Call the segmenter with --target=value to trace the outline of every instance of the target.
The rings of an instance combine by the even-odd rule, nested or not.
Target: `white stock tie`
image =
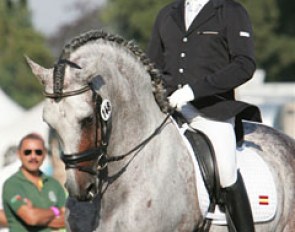
[[[198,14],[204,6],[210,0],[186,0],[185,3],[185,22],[186,29],[187,31],[194,19]]]

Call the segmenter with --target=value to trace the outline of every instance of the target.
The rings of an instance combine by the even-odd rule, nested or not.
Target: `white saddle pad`
[[[246,187],[252,210],[254,222],[264,222],[272,220],[276,214],[277,206],[277,194],[274,181],[271,173],[268,167],[264,161],[255,151],[250,148],[243,146],[242,148],[237,150],[237,156],[238,166],[242,175]],[[200,170],[191,146],[189,142],[183,134],[182,128],[180,131],[189,149],[195,166],[198,194],[200,207],[204,217],[213,219],[212,224],[225,225],[227,224],[224,213],[220,211],[218,205],[214,213],[215,214],[208,213],[209,199]]]

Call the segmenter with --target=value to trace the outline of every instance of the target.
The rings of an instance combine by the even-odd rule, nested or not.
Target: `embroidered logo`
[[[269,196],[265,195],[259,195],[259,205],[269,205]]]
[[[23,198],[19,195],[14,195],[16,196],[12,197],[10,201],[12,202],[10,203],[15,203],[15,202],[23,200],[21,199]]]
[[[52,191],[51,190],[48,194],[48,199],[49,197],[50,201],[56,203],[57,202],[57,198],[55,193]]]
[[[250,37],[250,33],[249,32],[241,31],[240,31],[239,35],[242,37]]]

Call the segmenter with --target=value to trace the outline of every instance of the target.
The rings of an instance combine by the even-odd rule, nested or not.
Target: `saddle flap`
[[[255,223],[260,222],[266,222],[273,219],[277,211],[277,193],[275,183],[271,172],[267,164],[256,151],[244,144],[244,145],[237,149],[237,163],[244,181],[246,187],[252,210],[254,221]],[[227,225],[225,214],[217,204],[213,213],[209,210],[211,195],[210,197],[207,190],[214,183],[210,180],[208,186],[205,186],[205,182],[201,173],[201,167],[194,153],[197,150],[194,150],[192,145],[186,136],[184,135],[188,128],[181,127],[179,131],[187,147],[192,158],[195,170],[196,180],[196,186],[198,194],[198,198],[201,211],[204,217],[211,219],[213,224],[220,225]],[[202,173],[212,173],[209,171],[205,171]],[[207,167],[211,167],[210,163]],[[213,180],[209,177],[205,178]]]
[[[219,198],[220,187],[218,171],[216,167],[216,162],[213,148],[210,141],[206,135],[200,131],[191,128],[188,130],[186,130],[184,134],[187,138],[192,146],[195,156],[199,164],[200,169],[206,188],[208,191],[211,201]]]
[[[269,221],[273,219],[276,213],[277,209],[277,194],[275,185],[274,180],[270,171],[267,165],[263,159],[252,149],[247,147],[243,147],[242,149],[237,150],[237,161],[244,183],[246,187],[252,210],[254,222],[265,222]],[[206,189],[199,184],[198,187],[198,194],[200,201],[201,208],[204,216],[213,220],[212,223],[218,225],[227,225],[225,215],[217,206],[214,213],[208,213],[208,206],[209,208],[208,199],[208,193],[205,193]],[[203,181],[198,178],[197,182]]]

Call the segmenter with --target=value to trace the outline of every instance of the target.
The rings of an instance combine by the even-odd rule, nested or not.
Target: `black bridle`
[[[65,169],[76,169],[80,171],[88,173],[95,176],[100,177],[103,171],[105,171],[109,162],[118,161],[123,159],[144,146],[153,138],[158,134],[159,134],[171,115],[167,113],[167,115],[161,124],[155,129],[153,133],[140,143],[132,149],[126,153],[122,155],[118,156],[108,156],[107,152],[108,142],[110,136],[110,132],[111,124],[110,117],[106,117],[109,113],[111,106],[106,103],[99,94],[98,95],[90,83],[89,85],[85,86],[80,89],[71,91],[64,92],[60,94],[49,93],[44,91],[44,96],[51,98],[60,100],[61,98],[73,96],[81,94],[87,91],[91,90],[93,94],[93,100],[95,103],[96,129],[95,148],[90,149],[82,152],[70,154],[61,153],[61,159],[65,164]],[[80,165],[80,163],[94,160],[96,161],[96,166],[84,166]],[[100,144],[97,143],[97,139],[98,137],[97,132],[99,127],[98,123],[100,123],[101,133],[101,137]]]
[[[65,169],[77,169],[80,171],[86,172],[92,175],[98,175],[99,172],[107,167],[107,162],[106,158],[107,156],[107,152],[108,140],[110,132],[110,123],[107,118],[102,116],[103,114],[107,114],[109,109],[105,107],[102,107],[103,103],[103,99],[96,92],[92,87],[91,84],[88,85],[76,90],[64,92],[61,94],[49,93],[44,91],[43,93],[45,97],[56,99],[59,99],[72,96],[78,95],[90,90],[92,91],[93,95],[93,100],[95,103],[96,127],[95,148],[90,149],[82,152],[70,154],[66,154],[62,152],[60,157],[65,164]],[[94,161],[92,160],[96,160],[96,167],[94,168],[91,166],[81,166],[80,163],[90,161]],[[100,121],[101,133],[101,139],[100,144],[97,144],[97,140],[98,136],[97,133],[99,125],[98,126],[98,121]]]

